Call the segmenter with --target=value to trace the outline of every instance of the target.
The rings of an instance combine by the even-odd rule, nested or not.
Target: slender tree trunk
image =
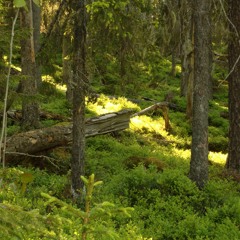
[[[29,31],[29,36],[23,39],[21,43],[21,64],[23,77],[22,80],[22,90],[23,94],[22,111],[22,129],[28,129],[35,128],[39,127],[39,115],[38,104],[36,100],[37,88],[36,73],[35,51],[34,46],[33,31],[32,0],[27,1],[28,10],[22,9],[21,14],[21,26]]]
[[[190,1],[182,1],[181,6],[181,62],[182,67],[181,82],[181,96],[185,96],[187,100],[187,102],[186,115],[187,119],[192,120],[193,96],[193,90],[194,68],[194,52],[193,48],[194,44],[194,35],[193,12],[193,8],[191,3],[190,5]]]
[[[192,132],[193,130],[192,139],[191,158],[190,169],[190,178],[196,183],[199,188],[203,188],[208,179],[208,113],[209,89],[211,74],[211,61],[210,57],[211,45],[211,24],[210,17],[211,1],[207,0],[194,0],[193,8],[194,18],[194,38],[195,42],[194,47],[194,64],[194,82],[193,87],[194,91],[193,96],[193,111]]]
[[[176,47],[177,49],[176,45],[172,50],[172,55],[171,53],[172,59],[171,72],[171,76],[176,77]]]
[[[190,2],[185,0],[181,2],[180,8],[181,36],[181,64],[182,68],[181,79],[181,96],[183,96],[187,97],[188,93],[188,83],[193,80],[193,69],[194,65],[193,54],[193,25],[192,6],[188,3]]]
[[[40,44],[40,35],[41,17],[41,7],[36,5],[33,1],[32,8],[33,16],[33,30],[34,46],[36,59],[36,63],[35,68],[36,66],[35,72],[36,70],[36,76],[35,76],[38,88],[40,87],[42,82],[41,71],[41,63],[39,54]]]
[[[119,52],[120,56],[120,69],[121,85],[121,93],[124,94],[126,90],[127,79],[125,78],[127,78],[126,73],[126,45],[124,37],[121,42],[120,53]]]
[[[229,69],[230,73],[229,78],[229,126],[230,124],[229,133],[229,140],[228,155],[226,167],[235,171],[240,172],[240,34],[240,0],[228,0],[229,8],[230,29],[229,50]]]
[[[64,33],[63,37],[62,50],[63,68],[63,83],[66,84],[67,89],[66,93],[66,97],[69,103],[72,103],[73,95],[72,76],[72,63],[71,59],[72,49],[72,44],[70,35],[66,33]]]
[[[72,189],[73,197],[77,198],[83,189],[84,185],[80,177],[80,176],[85,174],[85,100],[87,80],[86,74],[86,68],[85,64],[86,60],[86,15],[85,0],[80,1],[76,0],[72,0],[72,8],[74,12],[74,30],[73,53],[73,61],[72,65],[73,69],[73,81],[74,85],[73,92],[73,133],[72,156],[71,166],[72,174]]]
[[[187,62],[188,60],[188,73],[186,74],[187,76],[187,97],[187,102],[186,115],[187,119],[192,120],[193,112],[193,91],[194,73],[194,51],[192,51],[188,57]],[[192,34],[192,45],[194,44],[194,40],[193,33]]]

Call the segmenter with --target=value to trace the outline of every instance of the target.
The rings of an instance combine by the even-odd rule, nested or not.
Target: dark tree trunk
[[[171,57],[172,55],[172,59],[171,72],[171,76],[176,77],[176,57],[177,53],[175,52],[177,51],[176,48],[178,47],[175,46],[172,50]]]
[[[123,38],[121,41],[120,54],[119,52],[120,57],[119,55],[120,65],[120,75],[121,81],[120,79],[121,83],[121,92],[124,96],[126,89],[127,80],[126,69],[126,45],[125,41],[127,41]]]
[[[187,100],[187,102],[186,115],[187,119],[192,120],[193,94],[193,90],[194,68],[194,52],[193,48],[194,44],[194,35],[193,12],[193,7],[191,3],[191,1],[182,1],[180,11],[181,9],[181,64],[182,68],[181,81],[181,96],[185,96]]]
[[[39,127],[39,119],[38,114],[39,116],[38,104],[36,100],[37,89],[36,74],[35,50],[34,47],[34,38],[32,28],[33,30],[32,0],[27,0],[28,10],[22,9],[21,14],[21,26],[29,31],[29,36],[23,39],[21,43],[21,64],[23,77],[22,78],[22,89],[23,95],[22,112],[23,116],[22,121],[22,129],[28,129],[35,128]]]
[[[211,30],[210,17],[211,1],[207,0],[195,0],[193,5],[194,21],[194,64],[194,73],[193,96],[193,101],[192,138],[191,158],[190,169],[190,178],[195,182],[199,188],[203,188],[208,179],[208,113],[209,89],[211,74],[211,60],[210,56],[211,46]]]
[[[74,29],[73,52],[73,61],[72,65],[73,69],[73,82],[74,86],[73,91],[73,133],[72,156],[71,168],[72,172],[72,189],[73,197],[76,198],[83,189],[84,185],[80,177],[80,176],[85,174],[85,109],[85,98],[87,87],[86,66],[85,68],[86,54],[86,15],[85,0],[80,1],[76,0],[72,0],[72,9],[74,13]]]
[[[181,33],[181,45],[180,49],[181,53],[181,65],[182,69],[181,78],[181,96],[183,96],[187,97],[188,93],[188,85],[189,81],[193,81],[193,63],[194,65],[193,56],[193,23],[192,8],[191,4],[188,3],[191,1],[181,1],[180,10]]]
[[[38,6],[33,2],[32,8],[33,14],[33,31],[34,43],[34,47],[36,59],[36,70],[35,68],[36,73],[35,78],[36,78],[37,86],[40,87],[42,82],[41,71],[41,63],[39,54],[40,44],[40,35],[41,17],[41,10],[40,6]]]
[[[69,103],[72,103],[73,95],[72,75],[72,60],[71,62],[72,46],[71,37],[68,33],[64,33],[63,38],[62,49],[62,53],[63,71],[63,83],[66,84],[67,89],[66,93],[66,97]]]
[[[229,122],[230,126],[229,131],[229,140],[228,157],[226,167],[235,171],[240,172],[240,58],[240,25],[240,0],[229,0],[229,18],[231,22],[230,27],[229,52],[229,66],[230,74],[228,79],[229,81]]]

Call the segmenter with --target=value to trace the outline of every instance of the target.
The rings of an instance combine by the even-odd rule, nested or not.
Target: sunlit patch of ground
[[[66,92],[66,85],[64,84],[57,84],[52,76],[48,75],[43,75],[42,78],[42,80],[51,84],[54,84],[58,90],[65,92]]]
[[[226,162],[227,154],[225,154],[221,152],[209,152],[209,160],[213,162],[221,165],[225,165]]]

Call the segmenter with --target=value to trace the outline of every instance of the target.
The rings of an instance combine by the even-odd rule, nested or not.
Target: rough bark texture
[[[202,188],[208,179],[208,115],[209,87],[211,75],[211,61],[210,57],[211,45],[211,34],[210,13],[211,1],[207,0],[195,0],[193,5],[194,19],[194,37],[195,41],[194,48],[194,63],[195,61],[194,70],[194,80],[193,89],[194,93],[193,97],[193,101],[192,138],[191,158],[190,169],[190,178],[195,181],[198,187]]]
[[[194,64],[193,57],[193,25],[192,6],[188,3],[191,1],[181,1],[180,11],[181,31],[181,64],[182,68],[181,79],[181,96],[185,96],[186,97],[188,93],[188,85],[189,81],[193,81],[193,62]]]
[[[33,1],[32,5],[33,17],[33,29],[34,47],[36,59],[36,63],[35,76],[38,87],[40,87],[42,82],[41,71],[41,65],[39,57],[40,41],[40,34],[41,16],[41,10],[40,6],[37,6]]]
[[[22,112],[23,116],[22,121],[22,127],[25,129],[37,128],[39,126],[38,111],[38,105],[36,101],[37,87],[36,78],[35,80],[36,74],[36,68],[35,55],[33,35],[33,20],[31,4],[31,0],[27,1],[28,6],[28,10],[22,9],[21,14],[21,26],[29,31],[29,36],[25,37],[21,42],[21,65],[23,77],[21,82],[22,86],[23,99],[22,108]]]
[[[73,94],[72,77],[72,68],[71,70],[72,64],[71,58],[72,50],[72,45],[71,38],[70,34],[66,33],[64,33],[63,37],[62,50],[62,54],[63,70],[62,68],[63,74],[63,83],[65,83],[67,87],[66,96],[67,99],[69,103],[72,103],[73,98]]]
[[[62,125],[50,127],[49,128],[39,129],[21,133],[14,135],[7,140],[7,149],[8,155],[7,160],[10,161],[17,154],[13,154],[15,153],[37,154],[37,153],[51,149],[60,146],[65,146],[70,143],[73,139],[72,130],[72,124],[68,124],[66,125]],[[85,137],[88,137],[118,131],[123,130],[129,127],[130,118],[132,114],[132,110],[123,110],[123,111],[106,114],[91,118],[86,120],[86,126]]]
[[[73,57],[73,82],[74,86],[73,91],[73,132],[72,155],[71,167],[72,173],[72,183],[73,197],[78,197],[79,191],[83,190],[84,184],[80,177],[80,176],[85,174],[85,109],[85,99],[87,84],[86,69],[85,65],[86,59],[86,15],[85,0],[80,1],[78,0],[72,0],[72,8],[74,15],[74,24]],[[73,195],[77,194],[76,196]]]
[[[230,28],[229,51],[229,68],[230,72],[229,81],[229,121],[230,125],[229,132],[229,140],[228,157],[226,167],[233,170],[240,172],[240,59],[239,61],[240,53],[240,9],[240,0],[229,0],[229,18],[231,21]]]

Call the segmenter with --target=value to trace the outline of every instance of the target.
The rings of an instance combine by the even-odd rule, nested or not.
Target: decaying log
[[[67,124],[65,125],[60,125],[42,129],[39,129],[21,133],[14,135],[7,140],[7,149],[6,147],[7,160],[10,160],[14,153],[20,153],[35,154],[42,151],[48,150],[55,147],[62,146],[69,144],[72,140],[72,124]],[[88,137],[103,134],[126,129],[129,127],[130,118],[132,114],[132,110],[129,109],[118,112],[110,113],[91,118],[86,120],[86,137]]]
[[[161,109],[162,111],[163,117],[165,121],[165,129],[166,131],[170,131],[172,128],[170,122],[168,113],[168,109],[169,103],[167,102],[158,102],[160,103],[155,103],[155,104],[148,107],[138,112],[133,114],[132,117],[143,115],[151,111],[156,111],[157,109]]]
[[[6,158],[9,162],[15,155],[24,154],[37,154],[51,149],[56,147],[68,145],[72,140],[72,124],[67,123],[59,125],[56,125],[52,127],[34,130],[17,134],[14,135],[7,139],[6,152],[7,156]],[[91,118],[86,120],[86,129],[85,136],[88,137],[112,132],[119,131],[129,128],[130,118],[148,113],[150,111],[154,111],[158,109],[162,110],[164,121],[165,119],[165,128],[167,131],[171,130],[171,127],[168,114],[168,102],[159,102],[139,112],[133,114],[133,110],[129,109],[123,110],[119,112],[110,113]]]

